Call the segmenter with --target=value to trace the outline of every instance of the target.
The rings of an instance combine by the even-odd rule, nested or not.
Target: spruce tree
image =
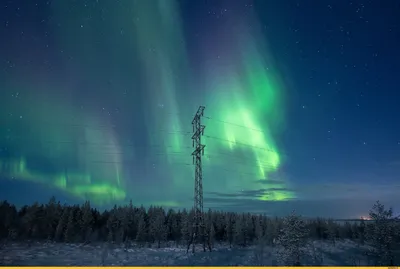
[[[143,213],[142,212],[139,216],[138,223],[136,239],[136,243],[137,242],[139,246],[144,246],[145,243],[147,239],[147,229],[146,224],[145,217]]]
[[[65,242],[69,242],[70,243],[74,241],[75,233],[75,223],[74,214],[74,210],[72,207],[70,211],[69,209],[68,218],[68,219],[66,227],[64,234],[64,238]]]
[[[66,228],[68,222],[69,216],[69,208],[66,206],[65,206],[63,211],[61,217],[58,222],[55,233],[55,240],[60,242],[64,240],[64,232]]]
[[[398,234],[400,229],[399,224],[399,220],[397,217],[393,217],[393,212],[392,208],[385,209],[384,205],[377,201],[373,206],[370,211],[369,215],[372,221],[367,228],[366,240],[372,245],[372,249],[368,253],[370,257],[372,257],[376,266],[393,266],[394,260],[394,250],[395,244],[394,240]]]
[[[292,214],[283,219],[283,225],[277,240],[277,245],[281,248],[278,251],[278,257],[281,263],[286,266],[300,266],[302,257],[305,255],[305,250],[306,238],[308,231],[306,228],[305,223],[302,219],[300,215],[296,215],[294,211]]]

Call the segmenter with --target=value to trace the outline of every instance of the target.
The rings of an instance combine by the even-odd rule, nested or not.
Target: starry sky
[[[201,143],[206,144],[203,164],[204,208],[284,215],[294,209],[303,215],[343,218],[364,216],[376,199],[396,208],[399,203],[400,144],[398,75],[400,71],[400,36],[400,1],[264,0],[213,1],[199,0],[94,0],[38,1],[8,0],[0,5],[0,197],[20,205],[36,201],[45,202],[54,194],[61,202],[79,203],[87,199],[100,209],[132,200],[137,205],[159,205],[175,208],[191,207],[193,203],[194,167],[192,160],[192,120],[199,106],[205,106],[202,122],[206,127]]]

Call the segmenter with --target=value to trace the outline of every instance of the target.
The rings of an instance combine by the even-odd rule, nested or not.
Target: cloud
[[[389,207],[400,203],[400,199],[398,195],[400,191],[400,184],[383,184],[351,183],[322,183],[318,184],[309,184],[295,185],[290,188],[281,188],[267,187],[254,190],[242,190],[234,193],[214,192],[205,193],[204,204],[205,208],[211,208],[221,210],[243,212],[264,213],[270,215],[283,216],[289,214],[293,209],[305,216],[314,217],[319,216],[323,217],[344,218],[351,218],[363,216],[368,214],[369,210],[375,201],[379,200]],[[291,192],[295,193],[297,198],[284,201],[267,201],[259,199],[275,192]]]
[[[256,180],[256,182],[264,185],[280,185],[284,183],[284,181],[283,180],[275,179],[258,179],[260,180]]]
[[[215,197],[221,197],[240,198],[259,198],[264,197],[267,195],[272,195],[273,192],[290,192],[294,190],[287,188],[261,188],[263,189],[251,190],[243,190],[236,192],[232,193],[214,192],[207,192],[206,195],[210,195]]]

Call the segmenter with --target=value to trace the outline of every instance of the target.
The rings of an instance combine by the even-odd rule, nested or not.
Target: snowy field
[[[90,245],[57,243],[21,243],[11,242],[0,246],[0,265],[17,266],[142,266],[264,266],[271,266],[278,265],[273,247],[264,247],[230,248],[222,245],[215,247],[213,252],[202,252],[201,246],[197,247],[198,252],[186,254],[186,249],[182,247],[147,248],[131,247],[126,249],[122,246],[107,244],[94,244]],[[315,241],[309,244],[307,256],[302,260],[303,265],[352,266],[369,265],[363,253],[367,250],[365,246],[360,246],[349,240],[335,242],[335,246],[329,242]]]

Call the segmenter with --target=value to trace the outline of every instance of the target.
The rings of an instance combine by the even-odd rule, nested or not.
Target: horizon
[[[294,210],[288,214],[274,215],[269,215],[262,211],[258,212],[238,211],[229,211],[221,209],[216,210],[212,208],[204,207],[204,215],[210,210],[214,212],[230,213],[241,214],[246,214],[257,215],[266,217],[271,218],[283,218],[289,215],[294,212],[304,219],[308,219],[313,220],[320,219],[336,221],[341,222],[363,221],[367,222],[372,221],[368,214],[363,216],[359,216],[344,218],[328,216],[323,217],[319,216],[305,216],[299,213]],[[142,204],[136,204],[131,201],[126,202],[128,203],[120,204],[116,204],[105,207],[97,207],[90,204],[91,208],[92,209],[96,210],[100,213],[108,212],[112,211],[116,207],[120,207],[122,208],[130,205],[131,202],[134,208],[139,208],[143,207],[147,212],[150,207],[157,207],[161,208],[167,212],[170,210],[174,210],[176,212],[181,212],[185,210],[189,212],[193,210],[193,207],[171,207],[160,205],[151,205],[145,206]],[[58,199],[54,195],[45,201],[35,201],[29,204],[16,204],[8,200],[0,200],[0,203],[6,202],[13,206],[18,210],[20,210],[26,206],[31,206],[36,203],[40,206],[46,206],[53,197],[56,203],[63,207],[68,206],[81,206],[90,201],[89,200],[83,201],[76,203],[68,203],[68,201],[62,201]],[[394,207],[388,206],[386,208],[392,208]]]

